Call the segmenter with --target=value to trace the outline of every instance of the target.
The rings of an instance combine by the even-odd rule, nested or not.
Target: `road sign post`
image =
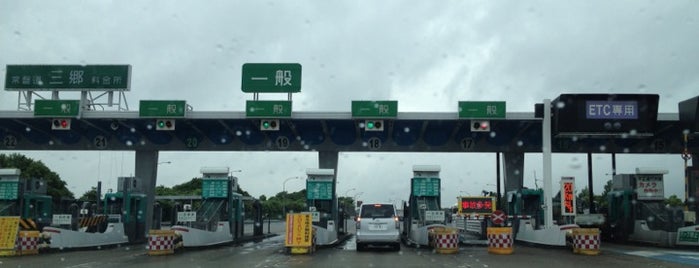
[[[250,93],[289,93],[300,92],[302,71],[301,65],[297,63],[245,63],[242,68],[242,80],[241,87],[243,92]]]

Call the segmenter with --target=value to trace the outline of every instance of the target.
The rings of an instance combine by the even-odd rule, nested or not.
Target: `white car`
[[[363,204],[360,208],[358,216],[356,219],[356,247],[357,251],[363,251],[368,245],[381,246],[389,246],[395,250],[400,250],[400,222],[393,204]]]

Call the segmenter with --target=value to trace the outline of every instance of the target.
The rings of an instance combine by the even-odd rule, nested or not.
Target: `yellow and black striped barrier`
[[[26,218],[28,219],[20,219],[19,223],[22,230],[29,231],[38,231],[38,228],[36,223],[30,218]]]
[[[95,216],[89,217],[84,217],[80,219],[79,226],[80,228],[97,226],[107,221],[107,216],[105,215],[99,215]]]

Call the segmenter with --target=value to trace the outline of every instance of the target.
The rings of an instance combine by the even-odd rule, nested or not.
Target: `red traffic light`
[[[51,128],[54,130],[70,130],[71,124],[71,123],[70,119],[53,119],[52,122]]]
[[[490,131],[490,125],[488,120],[473,120],[471,124],[471,131],[474,132],[486,132]]]

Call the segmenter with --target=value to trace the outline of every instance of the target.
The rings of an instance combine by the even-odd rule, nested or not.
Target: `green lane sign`
[[[463,101],[458,103],[459,114],[459,118],[467,118],[490,119],[505,119],[506,115],[506,103],[503,101]]]
[[[292,105],[292,101],[252,101],[248,100],[246,103],[246,116],[251,117],[291,117]]]
[[[412,192],[414,196],[440,196],[440,178],[421,178],[417,177],[412,179]]]
[[[699,242],[699,232],[695,231],[680,231],[678,237],[679,235],[679,241],[682,242],[691,242],[695,243]]]
[[[225,179],[204,179],[202,182],[202,197],[206,199],[207,198],[227,198],[228,194],[228,184],[229,180]]]
[[[79,115],[80,101],[78,100],[52,100],[36,99],[34,107],[34,116],[61,117],[75,117]]]
[[[301,88],[301,81],[302,69],[300,64],[296,63],[244,63],[242,70],[242,91],[248,93],[289,93],[300,92]]]
[[[312,200],[332,200],[333,194],[333,190],[332,188],[333,184],[332,180],[314,181],[308,180],[306,188],[307,192],[307,199]]]
[[[30,90],[35,91],[52,91],[56,90],[73,91],[87,91],[91,90],[100,91],[107,91],[111,90],[122,91],[128,91],[130,87],[130,83],[131,65],[7,65],[5,84],[5,90],[12,91]]]
[[[186,101],[178,100],[142,100],[139,104],[139,116],[142,117],[174,118],[180,118],[185,116],[186,106]]]
[[[17,181],[0,181],[0,200],[15,200],[18,198],[19,182]]]
[[[398,105],[398,101],[352,101],[352,116],[355,117],[374,118],[393,117],[397,116]]]

